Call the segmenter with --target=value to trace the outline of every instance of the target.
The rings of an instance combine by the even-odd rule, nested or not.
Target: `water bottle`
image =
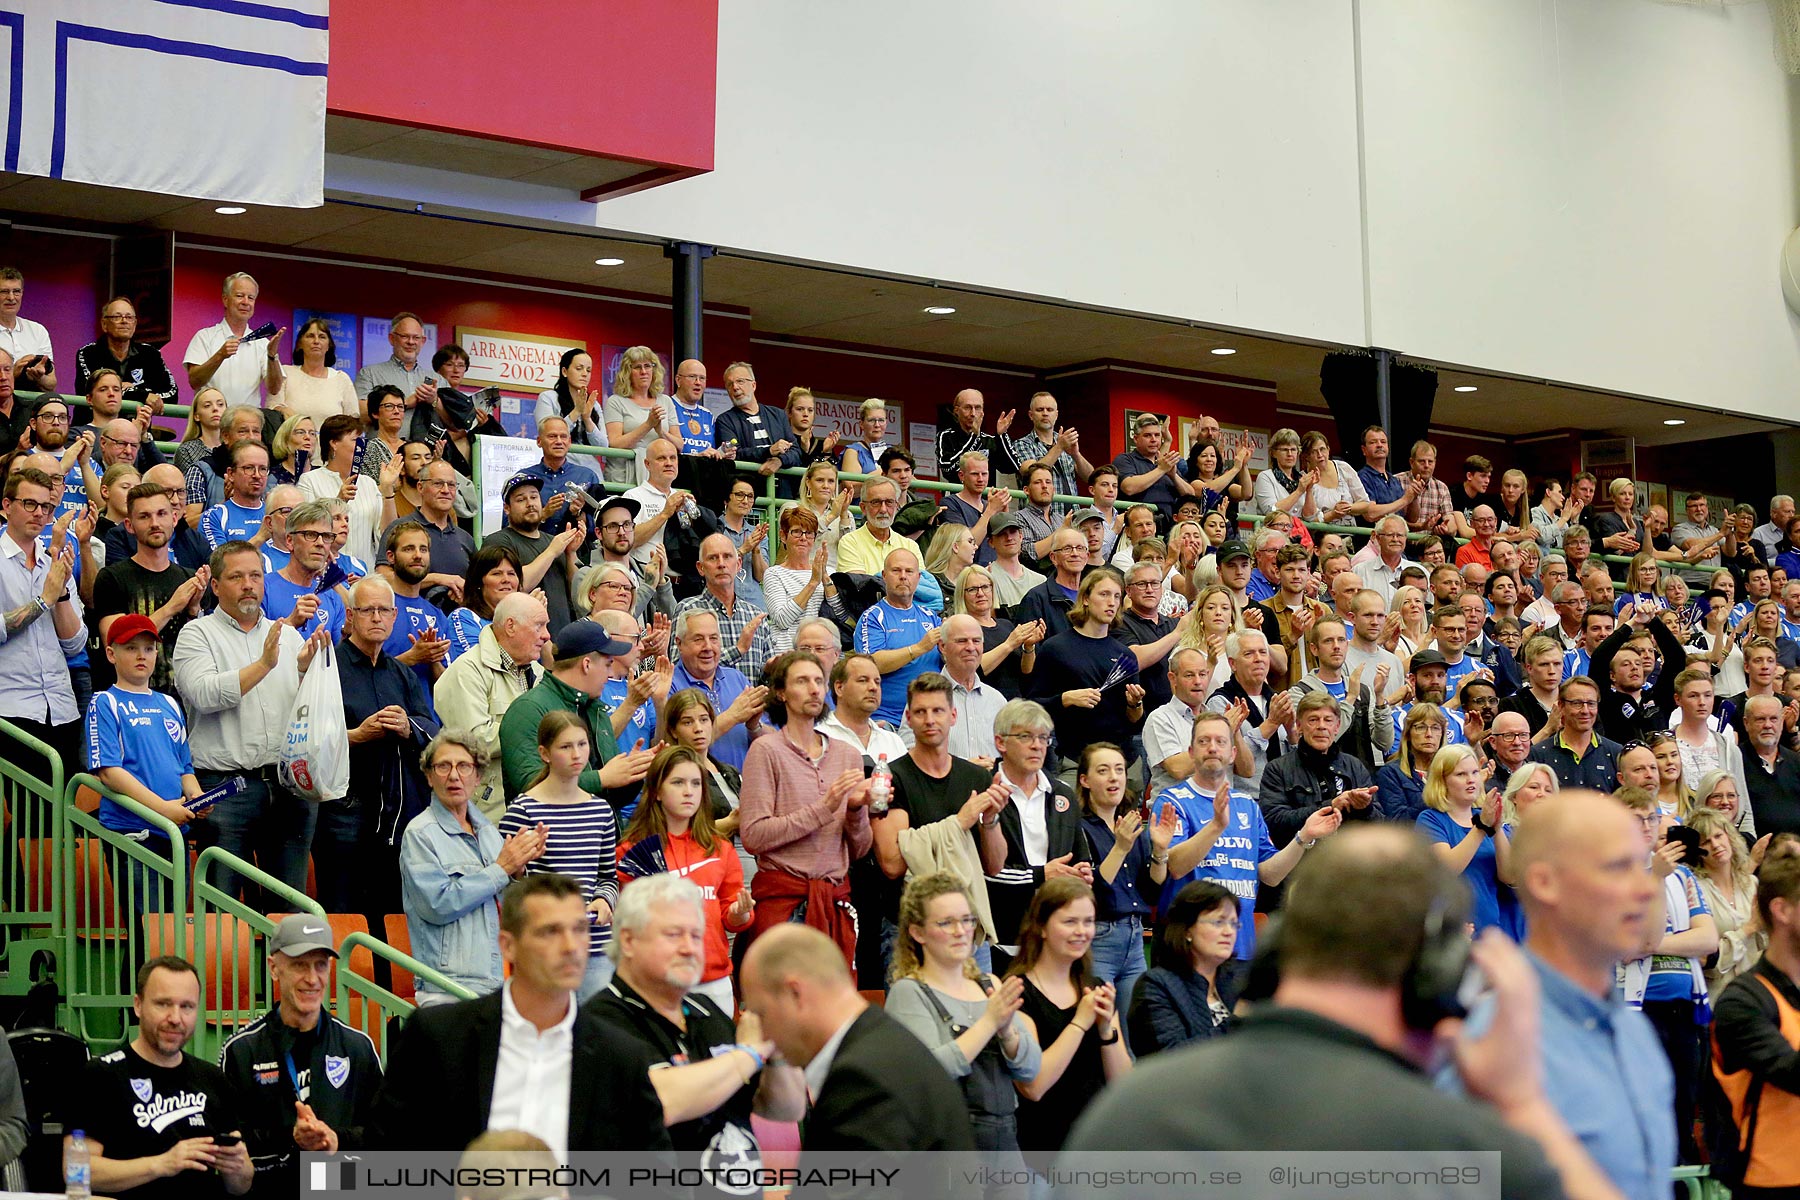
[[[874,770],[870,780],[870,801],[868,807],[872,815],[885,813],[888,809],[892,791],[892,776],[886,754],[878,756]]]
[[[90,1153],[83,1129],[74,1129],[71,1134],[64,1156],[65,1196],[70,1200],[89,1200],[91,1195],[90,1180]]]

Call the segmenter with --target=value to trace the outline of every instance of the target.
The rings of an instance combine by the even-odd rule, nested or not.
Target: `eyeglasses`
[[[635,523],[632,519],[623,521],[613,521],[604,523],[600,526],[601,532],[620,532],[633,530]]]
[[[435,489],[442,488],[447,489],[455,487],[455,480],[431,479],[421,479],[417,485],[420,488],[431,488]]]
[[[967,586],[962,589],[962,594],[966,596],[971,595],[987,593],[991,593],[994,589],[992,583],[986,584],[972,584]]]
[[[1001,735],[1010,740],[1015,740],[1030,746],[1048,746],[1052,739],[1052,735],[1047,733],[1017,732]]]
[[[1561,702],[1564,708],[1581,710],[1592,709],[1597,709],[1599,703],[1594,700],[1563,700]]]
[[[478,775],[478,770],[474,762],[451,762],[449,763],[434,763],[431,767],[432,773],[440,778],[471,777]]]
[[[392,402],[377,405],[376,410],[378,413],[383,412],[404,412],[406,407],[404,402]]]
[[[933,928],[946,933],[971,930],[977,926],[978,920],[973,914],[958,917],[942,919],[931,923]]]
[[[291,541],[296,539],[308,541],[324,542],[332,538],[333,534],[329,531],[313,530],[289,530],[288,535]]]
[[[605,588],[623,591],[635,591],[634,584],[614,579],[607,579],[594,584],[595,589]]]
[[[1161,586],[1161,580],[1157,579],[1132,581],[1128,586],[1134,588],[1153,588]]]
[[[124,313],[120,314],[103,314],[102,319],[106,321],[133,322],[137,321],[137,316],[132,313]]]
[[[1240,927],[1240,920],[1236,917],[1203,917],[1198,919],[1193,923],[1210,927],[1235,931]]]
[[[397,612],[395,606],[370,605],[351,607],[348,612],[366,618],[393,618]]]
[[[56,425],[68,425],[70,420],[68,413],[62,414],[40,413],[34,418],[41,422]]]
[[[52,501],[41,501],[19,498],[10,501],[21,507],[26,513],[49,513],[55,509],[56,503]]]
[[[1528,731],[1520,731],[1502,732],[1496,731],[1491,735],[1494,739],[1515,740],[1523,739],[1528,740],[1531,735]]]
[[[102,434],[101,439],[104,443],[136,449],[141,445],[141,439],[121,439]]]

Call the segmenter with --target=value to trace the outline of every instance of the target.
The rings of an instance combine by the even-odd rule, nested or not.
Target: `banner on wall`
[[[838,397],[829,397],[815,392],[815,409],[814,432],[820,436],[834,431],[845,441],[858,440],[861,435],[860,411],[863,400]],[[890,402],[886,407],[889,444],[899,444],[901,429],[901,409]]]
[[[502,491],[507,480],[522,470],[541,462],[544,455],[534,439],[480,435],[478,439],[479,475],[478,483],[481,499],[481,530],[484,534],[501,528],[503,523]]]
[[[286,340],[287,347],[293,345],[301,328],[310,320],[317,319],[324,322],[331,337],[336,359],[334,367],[354,377],[365,360],[361,355],[360,329],[359,318],[354,314],[297,308],[294,310],[290,335]],[[381,342],[383,359],[391,352],[386,342],[385,329]]]
[[[457,326],[455,330],[457,341],[469,355],[470,363],[465,381],[476,386],[496,386],[504,390],[537,392],[555,387],[561,356],[570,348],[587,349],[584,339],[556,338],[526,333]]]
[[[925,423],[913,422],[908,425],[908,448],[915,461],[915,474],[922,477],[939,478],[936,450],[937,426]]]
[[[284,0],[278,5],[144,0],[0,0],[0,75],[9,110],[1,166],[5,171],[180,196],[291,207],[322,205],[329,0]]]

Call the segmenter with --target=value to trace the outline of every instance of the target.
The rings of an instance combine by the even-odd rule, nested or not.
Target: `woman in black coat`
[[[1239,901],[1229,890],[1209,880],[1187,883],[1174,898],[1156,936],[1153,953],[1155,965],[1137,984],[1128,1015],[1130,1045],[1138,1058],[1224,1033],[1242,985],[1242,965],[1233,958],[1238,929]]]

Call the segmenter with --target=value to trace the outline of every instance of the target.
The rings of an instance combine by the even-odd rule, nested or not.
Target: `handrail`
[[[218,898],[208,902],[237,906],[256,916],[268,926],[264,933],[273,933],[274,925],[265,914],[256,914],[256,910],[224,892],[208,878],[208,868],[216,865],[234,872],[245,880],[287,903],[291,912],[308,912],[323,918],[328,915],[315,899],[219,846],[209,846],[199,854],[194,870],[194,883],[197,900],[201,887],[207,888]]]

